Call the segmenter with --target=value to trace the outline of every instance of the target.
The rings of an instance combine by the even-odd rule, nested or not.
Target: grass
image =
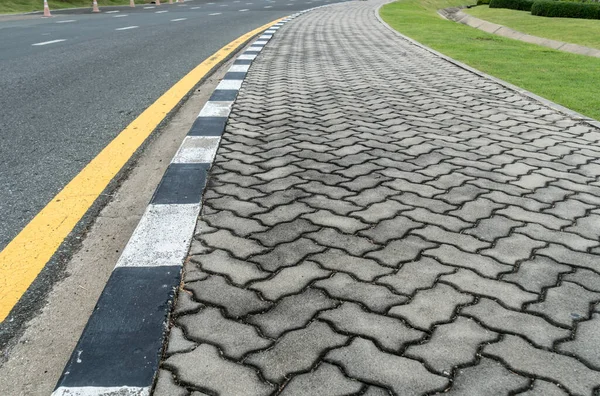
[[[385,6],[381,10],[381,17],[396,30],[444,54],[484,72],[518,86],[590,117],[600,120],[600,58],[595,58],[556,51],[548,48],[522,42],[486,33],[464,25],[442,19],[437,13],[438,9],[465,4],[465,0],[402,0]]]
[[[568,18],[548,18],[531,15],[531,12],[494,8],[490,9],[488,5],[462,10],[473,16],[487,21],[506,26],[518,31],[532,35],[565,42],[577,44],[600,49],[600,20],[592,20]]]
[[[43,0],[0,0],[0,14],[23,13],[43,10]],[[92,7],[92,0],[48,0],[50,11],[63,8],[86,7]],[[129,0],[98,0],[99,6],[129,5]],[[136,4],[141,4],[148,1],[136,0]]]

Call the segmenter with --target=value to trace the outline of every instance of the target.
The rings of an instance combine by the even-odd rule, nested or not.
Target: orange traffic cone
[[[49,6],[48,5],[47,0],[44,0],[44,12],[43,16],[46,17],[50,17],[52,16],[50,12]]]
[[[135,7],[135,1],[134,0],[130,0],[130,7],[133,7],[131,8]]]
[[[97,13],[101,12],[100,11],[99,7],[98,6],[97,0],[93,0],[93,7],[92,12]]]

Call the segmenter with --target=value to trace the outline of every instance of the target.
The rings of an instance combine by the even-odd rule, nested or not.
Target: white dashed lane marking
[[[140,26],[127,26],[129,27],[118,28],[114,30],[118,30],[116,31],[128,30],[137,28]]]
[[[272,6],[266,6],[263,8],[272,8]]]
[[[171,22],[175,22],[187,20],[187,18],[179,18],[175,19],[172,19]]]
[[[166,13],[169,11],[165,10],[161,10],[163,11],[156,11],[155,13],[159,14],[162,13]]]
[[[212,16],[221,15],[221,13],[213,13],[209,14],[209,16]]]
[[[190,9],[193,10],[202,8],[200,7],[191,7]]]
[[[114,17],[115,18],[126,17],[129,15],[116,15],[112,17]]]
[[[156,7],[152,6],[147,6],[149,7],[143,7],[143,9],[153,9]]]
[[[245,12],[250,10],[247,9],[243,9],[239,10],[241,12]]]
[[[107,11],[106,14],[118,13],[121,11],[115,10],[111,11]]]
[[[66,41],[66,39],[56,39],[58,40],[54,40],[43,42],[32,44],[32,46],[42,46],[57,43]]]
[[[61,21],[57,21],[56,23],[67,23],[76,22],[76,20],[65,20]]]

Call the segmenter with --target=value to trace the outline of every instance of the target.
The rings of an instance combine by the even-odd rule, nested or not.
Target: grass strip
[[[596,20],[586,20],[567,18],[545,18],[532,15],[528,12],[505,9],[491,9],[487,6],[480,6],[469,9],[465,9],[462,11],[476,17],[494,23],[506,26],[520,32],[536,36],[590,47],[600,49],[600,21]]]
[[[470,27],[441,18],[437,13],[438,9],[466,4],[464,0],[403,0],[385,5],[381,10],[381,16],[388,24],[401,33],[444,54],[484,72],[530,91],[538,95],[593,118],[600,120],[600,59],[562,52],[486,33]]]

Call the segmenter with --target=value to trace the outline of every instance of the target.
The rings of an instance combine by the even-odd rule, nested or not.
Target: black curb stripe
[[[207,173],[210,167],[207,163],[201,164],[171,163],[167,169],[151,201],[151,204],[192,204],[201,202],[202,192],[205,186]]]
[[[242,80],[245,78],[246,74],[246,72],[227,72],[223,78],[223,80]]]
[[[244,59],[238,59],[233,62],[233,65],[250,65],[252,62],[252,60]]]
[[[151,387],[160,361],[165,325],[181,275],[181,266],[169,266],[167,267],[119,267],[114,270],[107,283],[75,349],[56,387],[81,387],[85,386],[108,387],[123,385],[134,387]]]
[[[227,124],[228,117],[197,117],[189,132],[188,131],[188,136],[221,136],[225,128],[226,122]]]
[[[237,98],[238,90],[224,90],[218,89],[213,92],[213,93],[210,98],[209,101],[233,101]]]

